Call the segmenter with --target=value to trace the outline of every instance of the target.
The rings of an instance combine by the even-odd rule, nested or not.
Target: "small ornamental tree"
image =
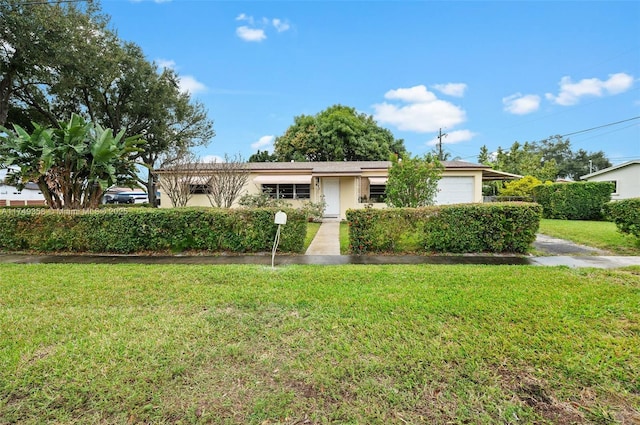
[[[412,208],[421,207],[434,204],[436,195],[438,190],[438,182],[442,176],[443,167],[436,157],[430,154],[428,154],[423,157],[412,157],[405,155],[401,157],[392,156],[392,164],[389,169],[387,186],[386,187],[386,202],[389,207],[408,207]]]

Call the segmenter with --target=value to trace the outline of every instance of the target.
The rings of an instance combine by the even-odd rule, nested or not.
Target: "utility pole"
[[[442,129],[441,128],[439,129],[438,140],[439,140],[438,145],[438,159],[439,161],[443,161],[444,160],[444,156],[442,146],[442,138],[447,136],[447,133],[442,133]]]

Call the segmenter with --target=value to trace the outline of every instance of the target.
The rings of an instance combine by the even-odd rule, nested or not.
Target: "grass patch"
[[[1,264],[0,277],[0,423],[214,423],[218,424],[331,423],[403,424],[408,423],[632,423],[640,418],[640,268],[602,270],[513,266],[292,266],[272,270],[261,266],[29,265]]]
[[[620,255],[640,255],[640,246],[638,238],[620,233],[617,229],[614,223],[603,221],[586,221],[542,219],[540,225],[540,233],[554,237],[565,239],[585,245],[607,250]]]
[[[304,244],[304,248],[302,252],[304,253],[308,248],[315,237],[320,227],[321,223],[312,222],[308,222],[310,223],[307,223],[306,234]]]
[[[349,243],[350,245],[349,236],[349,225],[347,221],[341,221],[339,231],[340,251],[341,255],[345,255],[349,254]]]

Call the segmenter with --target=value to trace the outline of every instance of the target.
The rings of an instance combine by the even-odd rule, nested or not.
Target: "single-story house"
[[[324,197],[326,204],[325,216],[345,219],[347,210],[361,208],[371,204],[374,208],[385,208],[384,195],[390,161],[346,161],[344,162],[265,162],[244,164],[249,171],[249,178],[242,192],[252,194],[267,192],[272,196],[285,199],[296,207],[306,201],[319,202]],[[520,176],[494,170],[484,165],[461,161],[443,161],[444,170],[440,182],[435,204],[473,203],[482,202],[482,181],[518,179]],[[188,206],[211,206],[209,200],[205,193],[208,175],[215,173],[220,164],[207,164],[197,170],[199,180],[193,186],[193,197],[188,201]],[[164,175],[180,173],[180,170],[164,169],[157,172],[161,181]],[[172,207],[169,197],[162,193],[164,201],[162,207]]]
[[[42,193],[36,183],[29,182],[25,184],[23,188],[19,190],[16,186],[10,185],[5,182],[8,175],[12,170],[4,168],[6,169],[0,169],[0,206],[22,206],[45,205],[45,199]]]
[[[612,200],[619,200],[633,198],[640,198],[640,160],[633,160],[628,162],[617,165],[588,174],[581,177],[581,180],[603,182],[612,182],[615,186],[614,192],[611,197]]]

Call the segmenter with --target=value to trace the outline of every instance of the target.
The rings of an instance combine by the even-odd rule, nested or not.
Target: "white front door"
[[[326,205],[325,214],[326,217],[339,217],[340,213],[340,182],[339,178],[323,178],[322,180],[323,194],[325,198]]]

